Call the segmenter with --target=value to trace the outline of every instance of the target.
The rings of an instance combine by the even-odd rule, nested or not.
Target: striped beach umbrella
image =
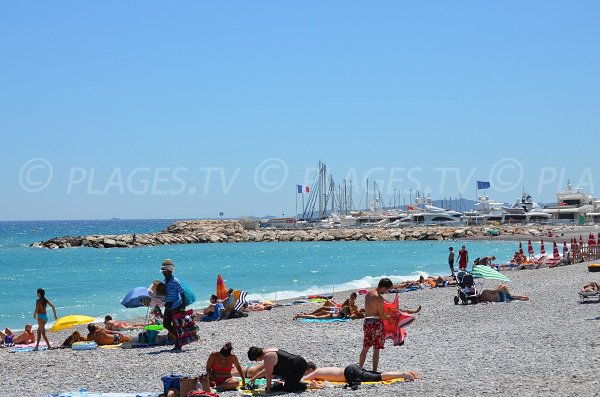
[[[524,251],[522,246],[522,242],[519,242],[519,252],[522,256],[524,253]]]
[[[553,255],[554,259],[559,259],[561,257],[559,251],[556,240],[555,242],[554,240],[553,245]]]
[[[589,246],[593,246],[596,245],[595,238],[593,233],[590,233],[588,244]]]
[[[563,243],[563,257],[565,257],[566,258],[568,250],[567,243],[565,240]]]
[[[533,246],[531,240],[528,240],[528,253],[531,257],[532,256],[535,254]]]
[[[583,247],[583,242],[582,235],[580,235],[579,242],[580,247]]]
[[[545,249],[544,242],[542,239],[541,241],[540,254],[543,255],[545,255],[546,254]]]
[[[488,266],[477,265],[473,269],[471,273],[474,278],[492,279],[496,279],[502,281],[510,281],[510,279],[501,273],[496,270],[491,268]]]

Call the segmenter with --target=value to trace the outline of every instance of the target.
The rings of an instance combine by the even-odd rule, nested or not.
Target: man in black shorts
[[[304,381],[317,381],[344,382],[352,386],[358,385],[362,382],[377,382],[398,379],[403,379],[407,381],[412,381],[420,378],[420,374],[411,371],[403,372],[404,373],[391,371],[380,373],[366,370],[355,363],[344,368],[334,367],[319,368],[313,363],[309,362]]]

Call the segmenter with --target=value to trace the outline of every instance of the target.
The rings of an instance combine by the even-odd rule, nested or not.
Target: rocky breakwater
[[[308,228],[285,230],[266,229],[252,230],[245,230],[241,223],[231,220],[223,221],[195,220],[178,222],[159,233],[115,235],[70,236],[55,238],[46,241],[33,243],[31,247],[36,247],[54,249],[76,247],[107,248],[122,248],[179,244],[251,242],[296,242],[319,241],[393,241],[442,240],[493,238],[498,239],[536,238],[544,236],[551,232],[556,235],[565,232],[566,227],[548,226],[525,227],[516,226],[484,227],[480,226],[458,227],[437,227],[433,226],[423,227],[393,228],[350,228],[330,229]]]

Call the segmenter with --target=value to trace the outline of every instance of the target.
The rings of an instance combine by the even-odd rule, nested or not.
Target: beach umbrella
[[[565,240],[563,243],[563,257],[566,258],[567,256],[568,249],[567,244],[567,243]]]
[[[541,240],[540,254],[543,255],[545,255],[546,254],[545,249],[544,242],[545,241]]]
[[[596,245],[595,238],[593,234],[594,233],[591,233],[589,239],[588,244],[589,246],[593,246]]]
[[[519,242],[519,251],[522,256],[524,253],[524,251],[522,246],[522,242]]]
[[[531,257],[532,256],[535,254],[534,249],[532,245],[532,244],[531,240],[528,240],[528,253]]]
[[[225,284],[221,275],[222,274],[218,274],[218,276],[216,286],[216,294],[218,299],[223,300],[227,298],[227,294],[228,290]]]
[[[600,241],[600,233],[599,231],[597,237],[598,241]]]
[[[560,255],[556,240],[555,242],[554,240],[553,245],[553,257],[556,259],[560,258]]]
[[[151,298],[150,297],[148,292],[148,288],[144,287],[136,287],[129,291],[120,303],[127,308],[136,308],[144,306],[143,300]]]
[[[501,273],[494,269],[488,266],[476,265],[473,269],[471,273],[474,278],[493,279],[504,281],[510,281],[510,279]]]
[[[583,242],[582,235],[580,235],[579,244],[582,248],[583,246]]]
[[[92,323],[97,319],[93,317],[82,315],[70,315],[68,316],[62,317],[56,321],[50,330],[52,332],[56,332],[68,329],[74,326]]]

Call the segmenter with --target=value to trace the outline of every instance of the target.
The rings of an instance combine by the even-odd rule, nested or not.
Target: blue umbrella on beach
[[[149,299],[148,288],[146,287],[136,287],[127,293],[127,294],[122,300],[121,304],[127,308],[136,308],[146,306],[142,303],[144,299]]]

